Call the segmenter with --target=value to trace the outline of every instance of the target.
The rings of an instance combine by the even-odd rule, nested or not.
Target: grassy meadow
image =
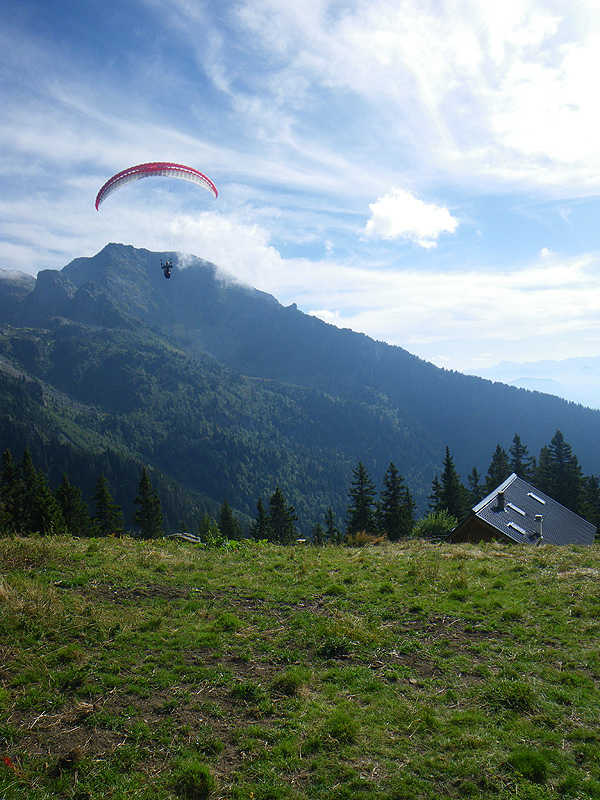
[[[202,549],[186,543],[124,539],[81,540],[30,537],[0,539],[0,797],[4,800],[117,800],[218,799],[246,800],[309,799],[398,800],[453,798],[600,798],[600,548],[437,545],[416,542],[359,549],[339,547],[281,547],[248,542],[235,549]]]

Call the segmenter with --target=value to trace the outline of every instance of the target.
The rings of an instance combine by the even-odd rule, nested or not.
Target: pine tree
[[[33,463],[29,450],[25,449],[21,460],[18,466],[14,497],[15,518],[17,530],[23,533],[30,533],[37,529],[35,525],[34,512],[35,498],[38,481],[38,475]]]
[[[222,504],[220,510],[218,524],[224,538],[228,540],[239,539],[241,538],[241,527],[239,522],[234,516],[231,508],[226,499]]]
[[[138,507],[135,512],[134,519],[135,524],[139,527],[141,538],[147,539],[160,537],[163,533],[163,519],[160,501],[158,495],[152,486],[145,466],[142,471],[138,488],[138,492],[134,502]]]
[[[511,473],[507,452],[498,444],[492,458],[486,477],[486,489],[488,493],[494,491]]]
[[[325,544],[325,531],[320,523],[316,523],[312,530],[312,544],[316,546],[321,546]]]
[[[415,517],[416,503],[407,486],[405,486],[403,490],[403,500],[404,536],[408,537],[412,535],[412,530],[415,523]]]
[[[451,515],[460,520],[464,517],[466,508],[468,505],[467,493],[459,478],[448,446],[446,446],[444,462],[444,467],[441,479],[441,489],[439,498],[439,502],[441,507],[435,510],[445,510]]]
[[[17,475],[17,469],[14,463],[11,451],[7,449],[2,453],[2,462],[0,474],[0,530],[3,532],[15,532],[18,528],[16,509]]]
[[[282,491],[278,486],[269,501],[269,522],[273,541],[284,545],[288,545],[293,543],[297,537],[297,532],[294,525],[297,517],[293,506],[288,506]]]
[[[467,478],[469,495],[470,505],[475,506],[485,495],[485,489],[481,482],[481,477],[475,466]]]
[[[534,474],[534,460],[528,455],[528,449],[521,441],[519,435],[515,433],[510,450],[509,448],[510,462],[509,467],[511,472],[513,472],[526,481],[532,481]]]
[[[431,493],[428,498],[429,509],[434,512],[437,512],[443,510],[442,499],[442,487],[438,476],[436,473],[432,481]]]
[[[541,448],[535,474],[535,485],[547,494],[553,497],[554,485],[553,466],[549,448],[546,444]]]
[[[272,540],[273,537],[269,517],[265,510],[262,498],[259,498],[257,502],[257,515],[254,522],[251,526],[250,531],[251,536],[256,540]]]
[[[18,478],[15,485],[17,529],[24,533],[36,532],[44,534],[64,533],[65,525],[60,508],[48,484],[45,474],[35,469],[29,450],[25,449],[18,471]]]
[[[224,542],[224,538],[221,532],[217,521],[205,512],[198,527],[198,535],[203,542],[210,546],[219,546]]]
[[[82,497],[81,489],[71,484],[66,474],[63,473],[62,482],[55,492],[55,496],[62,513],[63,518],[66,526],[67,532],[74,536],[82,537],[85,536],[92,536],[94,532],[91,518],[87,506]]]
[[[414,505],[404,481],[394,464],[391,461],[384,476],[384,486],[381,497],[380,518],[380,530],[385,533],[391,541],[396,541],[401,538],[408,536],[412,530]]]
[[[600,479],[596,476],[592,475],[583,478],[580,492],[578,513],[591,523],[597,526],[597,539],[600,532]]]
[[[579,498],[582,488],[582,472],[576,457],[573,453],[571,447],[565,440],[561,431],[557,430],[549,445],[540,454],[539,487],[555,500],[570,509],[575,511],[579,505]]]
[[[107,536],[113,534],[120,535],[123,531],[123,517],[121,509],[113,500],[108,483],[104,475],[101,475],[98,479],[96,486],[94,497],[95,506],[94,525],[97,535],[102,536]]]
[[[343,537],[341,532],[336,525],[334,513],[332,508],[328,507],[325,516],[325,531],[326,541],[331,544],[340,544]]]
[[[370,479],[363,463],[359,462],[353,471],[353,479],[349,493],[350,503],[348,510],[347,534],[351,535],[360,531],[371,533],[376,530],[374,503],[376,492],[375,487]]]

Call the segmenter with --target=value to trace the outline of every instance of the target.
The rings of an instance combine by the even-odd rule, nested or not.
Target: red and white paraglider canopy
[[[218,195],[218,190],[212,181],[205,175],[192,167],[170,162],[152,162],[130,167],[114,175],[102,186],[97,195],[95,203],[96,210],[98,210],[101,203],[114,191],[127,183],[147,177],[171,177],[186,180],[199,184],[211,192],[216,199]]]

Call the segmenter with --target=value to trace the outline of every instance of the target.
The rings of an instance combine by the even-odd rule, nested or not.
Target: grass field
[[[129,539],[78,540],[33,538],[0,540],[0,797],[5,800],[165,798],[260,800],[282,798],[398,800],[405,798],[600,798],[600,547],[576,548],[434,545],[412,542],[365,549],[282,547],[251,543],[234,550],[204,549],[171,541],[143,543]]]

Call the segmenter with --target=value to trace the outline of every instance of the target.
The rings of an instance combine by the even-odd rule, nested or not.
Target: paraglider
[[[130,182],[149,177],[169,177],[181,179],[193,182],[202,186],[212,193],[215,199],[218,197],[218,190],[210,178],[192,167],[170,162],[151,162],[130,167],[112,176],[100,189],[96,197],[95,206],[97,211],[103,201],[114,191]]]
[[[171,261],[167,259],[164,263],[161,259],[161,268],[166,279],[170,279],[171,275],[172,268],[173,266]]]

